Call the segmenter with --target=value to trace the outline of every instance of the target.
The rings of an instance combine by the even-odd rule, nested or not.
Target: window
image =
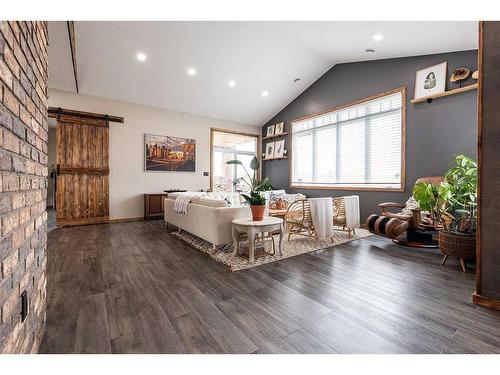
[[[404,116],[405,88],[400,88],[322,114],[300,119],[292,122],[292,156],[291,187],[372,190],[404,190],[404,148],[405,121]]]
[[[249,182],[247,175],[241,166],[235,165],[228,165],[227,161],[236,159],[241,161],[249,173],[253,173],[250,167],[250,163],[254,156],[257,156],[258,150],[258,142],[259,136],[257,135],[222,130],[212,129],[211,134],[211,190],[219,192],[225,192],[248,191],[250,190],[248,186],[242,179]]]

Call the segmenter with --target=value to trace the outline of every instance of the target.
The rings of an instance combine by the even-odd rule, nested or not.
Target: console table
[[[254,263],[255,247],[255,236],[259,233],[279,231],[279,237],[278,254],[282,256],[282,241],[284,233],[283,226],[283,221],[281,218],[273,217],[264,217],[263,221],[253,221],[252,218],[240,218],[232,220],[233,228],[232,226],[233,248],[234,246],[233,255],[237,255],[239,248],[239,233],[247,233],[249,244],[249,262]]]
[[[167,197],[168,193],[159,193],[157,194],[144,194],[144,219],[159,219],[163,218],[164,214],[163,201]]]

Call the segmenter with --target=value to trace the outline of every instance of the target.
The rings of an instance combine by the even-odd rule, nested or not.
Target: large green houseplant
[[[472,159],[464,155],[457,155],[455,159],[454,166],[445,173],[444,180],[438,186],[426,183],[416,184],[413,190],[414,198],[419,202],[421,209],[429,211],[432,218],[441,228],[439,235],[439,247],[444,254],[443,265],[448,255],[457,256],[460,260],[462,267],[465,272],[465,260],[475,258],[475,239],[477,208],[477,163]]]
[[[259,221],[263,220],[266,198],[258,192],[272,190],[273,188],[268,178],[267,177],[260,182],[257,177],[257,172],[260,167],[260,163],[255,155],[250,163],[250,167],[253,172],[251,175],[240,160],[231,160],[226,163],[228,164],[241,166],[249,179],[242,178],[242,177],[235,179],[234,183],[235,185],[239,182],[245,183],[248,187],[250,191],[249,195],[247,194],[242,194],[242,195],[248,205],[249,203],[252,213],[253,221]]]

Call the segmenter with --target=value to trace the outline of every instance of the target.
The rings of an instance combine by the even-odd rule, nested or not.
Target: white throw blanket
[[[346,217],[346,228],[350,229],[360,228],[360,223],[359,200],[359,196],[355,195],[356,196],[346,196],[344,197]]]
[[[333,207],[332,198],[328,197],[329,198],[309,198],[311,212],[311,216],[316,233],[319,239],[322,240],[333,236]]]
[[[179,213],[186,214],[187,212],[188,205],[193,197],[198,195],[199,194],[195,194],[187,192],[188,193],[183,193],[179,195],[176,199],[174,203],[174,212]]]

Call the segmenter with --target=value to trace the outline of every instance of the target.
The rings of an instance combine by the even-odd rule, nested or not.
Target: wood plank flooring
[[[55,229],[49,233],[48,249],[47,322],[41,353],[500,353],[500,312],[477,307],[470,302],[475,283],[473,273],[462,274],[458,262],[450,260],[445,267],[440,265],[441,255],[436,251],[403,248],[375,236],[235,273],[171,236],[161,221],[147,221]]]

